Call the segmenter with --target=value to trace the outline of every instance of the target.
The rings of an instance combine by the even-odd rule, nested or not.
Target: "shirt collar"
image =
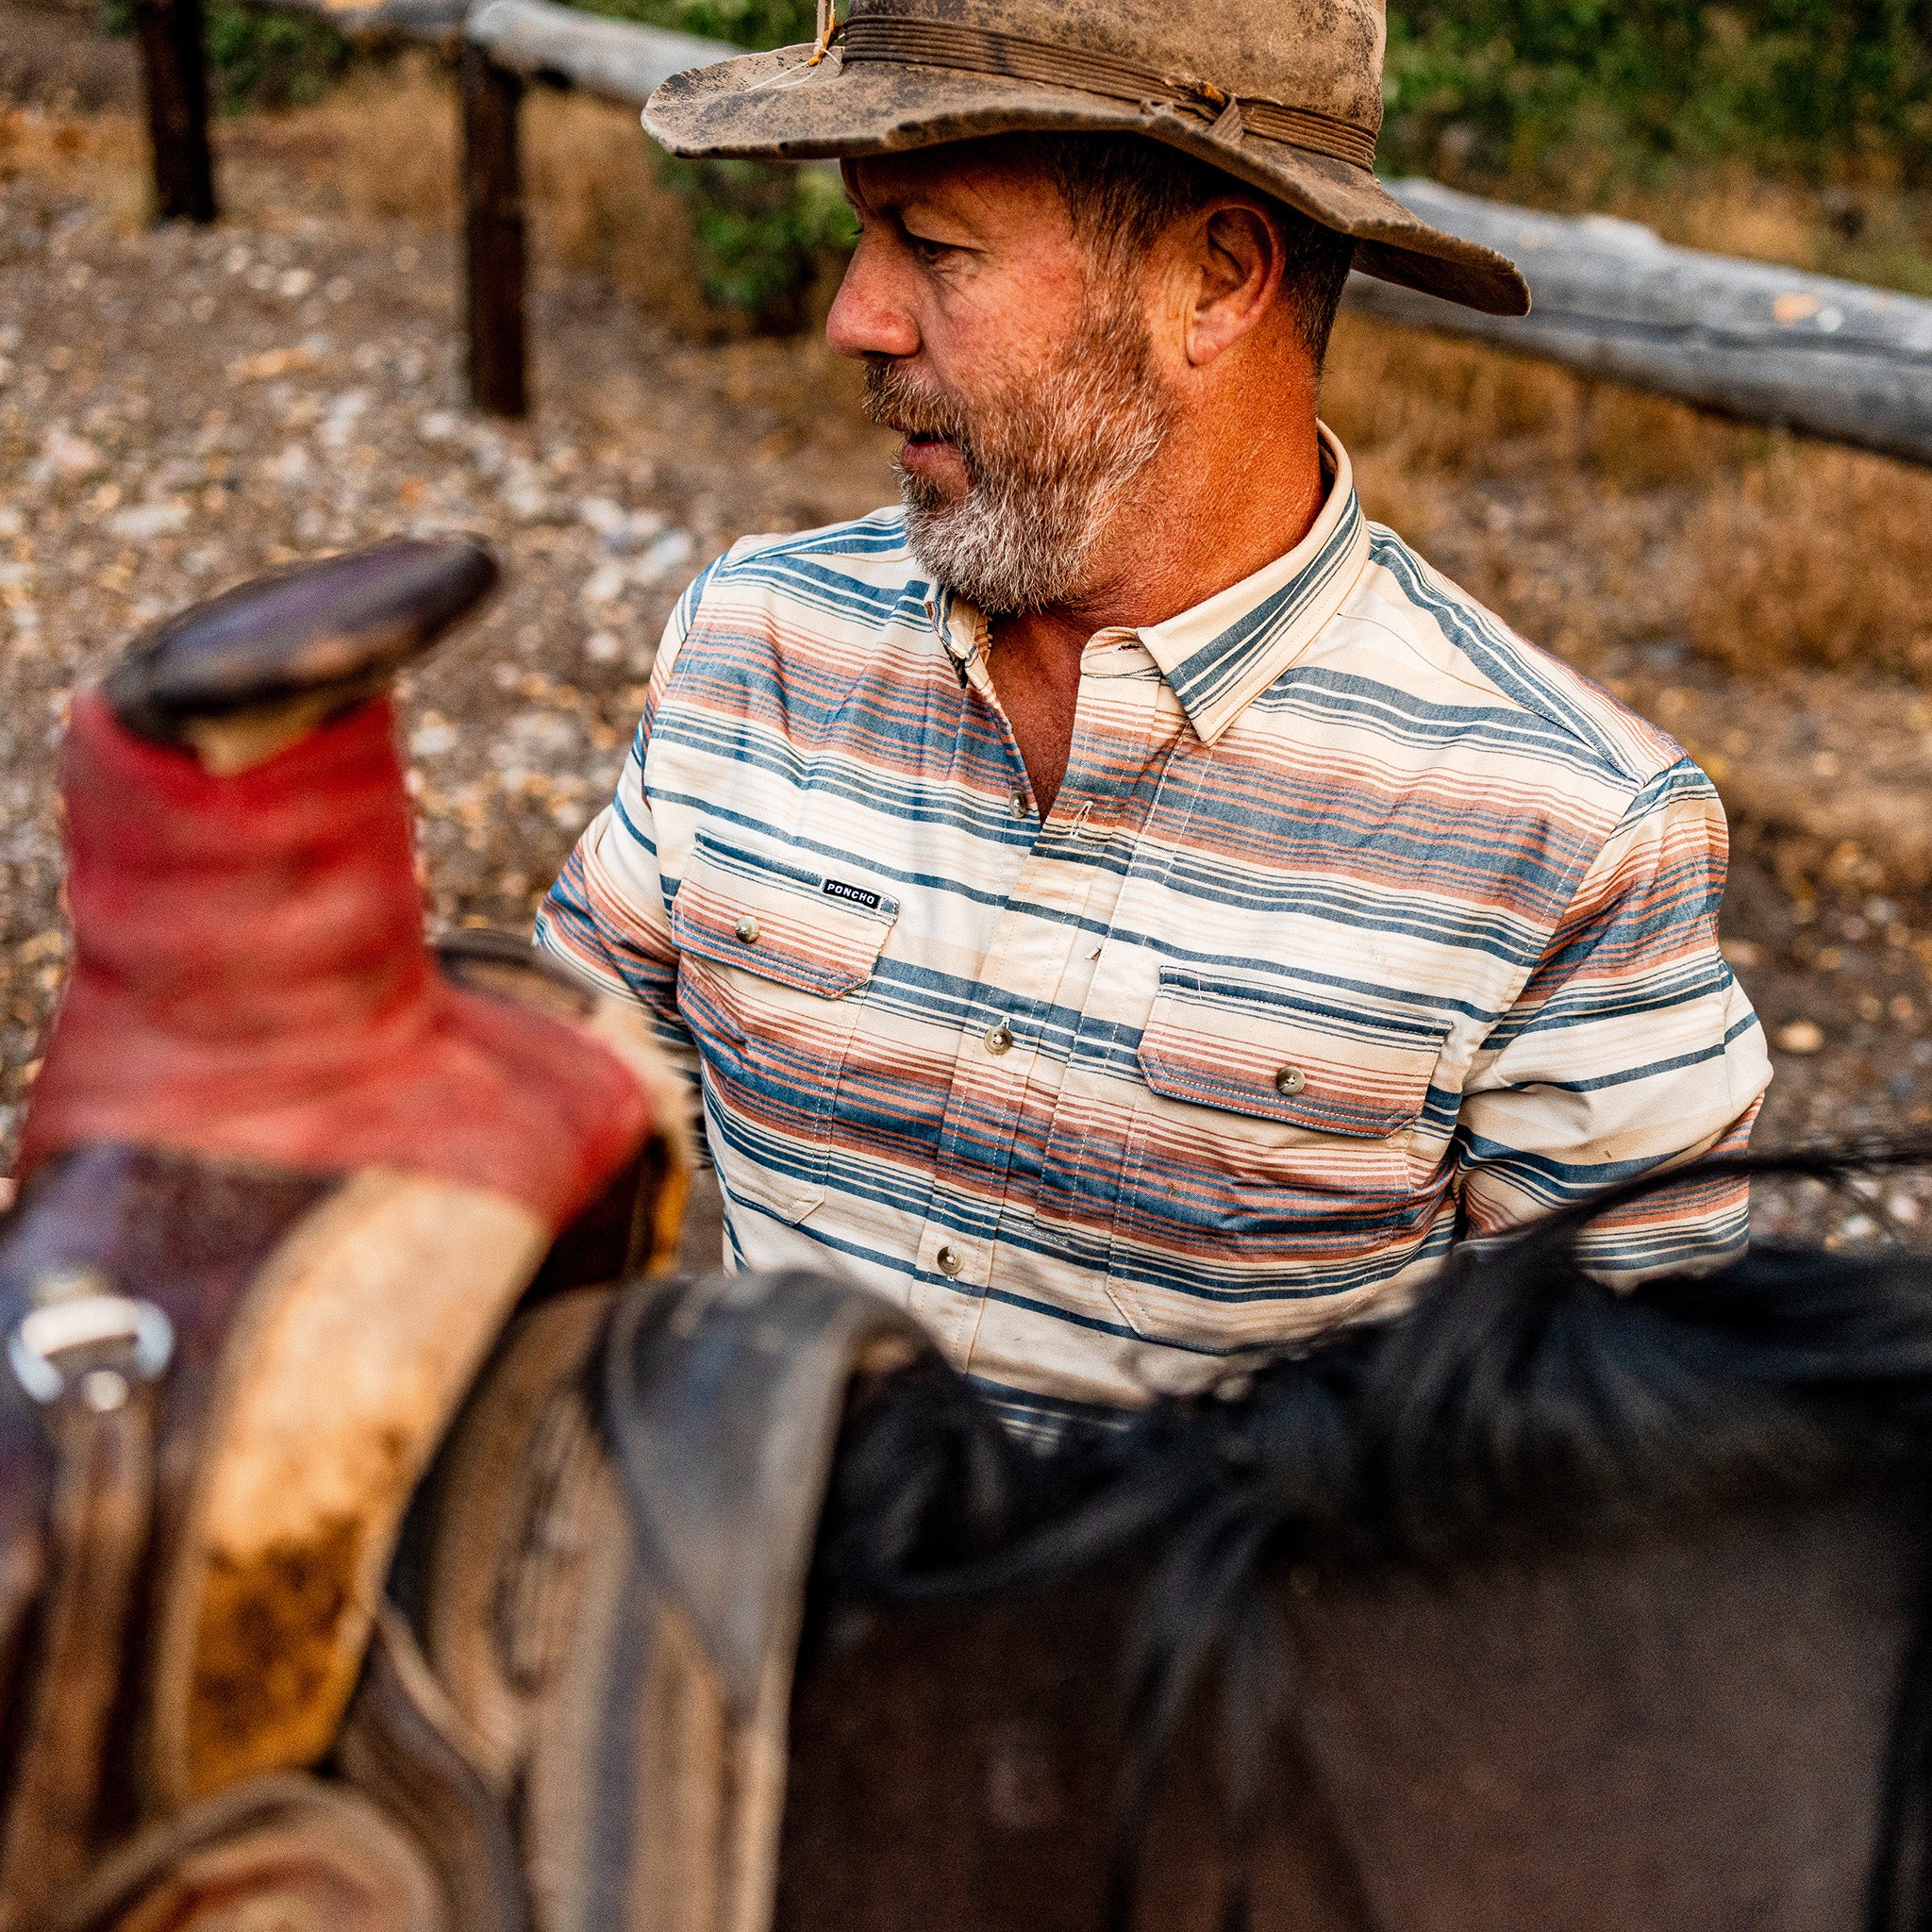
[[[1317,425],[1329,490],[1314,524],[1300,543],[1253,575],[1169,620],[1138,632],[1202,741],[1212,743],[1227,730],[1241,712],[1296,659],[1341,608],[1368,560],[1369,539],[1345,449],[1325,425]],[[962,682],[986,641],[986,621],[974,607],[943,587],[933,586],[926,605],[934,628]]]
[[[968,670],[974,657],[982,651],[987,640],[987,624],[979,610],[946,586],[929,584],[925,605],[929,620],[963,688],[968,681]]]
[[[1340,609],[1358,578],[1369,556],[1369,532],[1355,491],[1349,456],[1326,425],[1318,426],[1326,469],[1332,476],[1325,502],[1307,536],[1287,554],[1185,612],[1139,632],[1201,740],[1211,744],[1225,732],[1243,709],[1288,669]]]

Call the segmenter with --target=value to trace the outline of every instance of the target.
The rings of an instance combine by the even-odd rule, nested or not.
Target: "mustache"
[[[870,420],[905,436],[949,440],[970,458],[973,442],[969,420],[963,407],[943,392],[924,390],[899,365],[880,358],[868,361],[865,377],[864,408]]]

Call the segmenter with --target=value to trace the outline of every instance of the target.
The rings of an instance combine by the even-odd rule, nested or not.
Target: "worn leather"
[[[451,1915],[430,1862],[417,1842],[368,1799],[339,1785],[298,1774],[282,1774],[239,1785],[152,1828],[127,1843],[59,1900],[44,1932],[471,1932]]]
[[[224,777],[207,772],[189,751],[149,742],[122,724],[98,692],[76,699],[62,757],[75,960],[23,1131],[23,1174],[58,1150],[104,1141],[163,1147],[296,1172],[390,1166],[498,1193],[523,1204],[555,1234],[584,1208],[647,1136],[651,1112],[643,1090],[623,1059],[585,1028],[458,989],[438,973],[425,944],[410,810],[389,704],[373,699],[249,770]]]
[[[498,569],[490,551],[475,538],[399,541],[288,568],[249,581],[156,625],[133,642],[107,681],[107,700],[124,723],[156,742],[193,744],[201,727],[213,722],[295,708],[300,728],[373,693],[484,598],[497,582]]]
[[[912,1319],[881,1298],[825,1274],[721,1274],[628,1296],[614,1317],[604,1372],[607,1422],[648,1562],[691,1623],[739,1714],[750,1714],[768,1689],[774,1657],[795,1645],[809,1560],[848,1390],[859,1374],[905,1366],[933,1346]]]
[[[75,1270],[171,1317],[176,1342],[167,1379],[155,1385],[154,1536],[123,1656],[96,1658],[114,1694],[107,1789],[77,1829],[96,1855],[145,1822],[166,1826],[239,1784],[325,1759],[355,1691],[399,1528],[424,1473],[517,1303],[560,1254],[560,1273],[659,1264],[675,1244],[658,1205],[678,1198],[682,1158],[670,1077],[628,1017],[503,962],[467,985],[440,970],[425,945],[408,809],[388,703],[364,689],[470,604],[489,560],[465,554],[318,566],[188,615],[139,647],[114,702],[95,692],[77,700],[65,763],[76,963],[25,1123],[22,1200],[0,1223],[0,1331]],[[54,1460],[41,1414],[0,1374],[0,1690],[16,1736],[42,1643]],[[405,1858],[364,1897],[354,1875],[323,1870],[291,1921],[391,1926],[441,1926],[446,1915]],[[309,1854],[276,1823],[260,1841],[266,1862]],[[201,1924],[176,1897],[152,1925]]]
[[[1380,125],[1385,22],[1384,0],[1224,0],[1223,5],[1181,8],[1155,0],[854,0],[845,31],[853,53],[807,45],[737,58],[674,76],[654,93],[643,113],[647,130],[674,154],[789,160],[889,153],[1017,131],[1136,133],[1185,151],[1357,241],[1357,265],[1363,272],[1496,314],[1527,313],[1528,287],[1506,257],[1423,223],[1379,185],[1366,158],[1293,129],[1292,116],[1312,116],[1356,132],[1371,147]],[[1062,79],[1045,78],[1049,66],[989,53],[980,66],[883,58],[873,22],[926,24],[1006,37],[1069,55]],[[1093,69],[1109,63],[1162,78],[1141,100],[1091,85]],[[1232,111],[1247,102],[1289,116]]]
[[[634,1285],[612,1314],[592,1296],[565,1297],[523,1318],[474,1396],[442,1459],[425,1621],[430,1658],[499,1789],[518,1791],[522,1856],[542,1932],[768,1932],[774,1891],[788,1760],[788,1722],[808,1575],[842,1418],[857,1384],[931,1353],[923,1330],[884,1300],[826,1276],[800,1274]]]

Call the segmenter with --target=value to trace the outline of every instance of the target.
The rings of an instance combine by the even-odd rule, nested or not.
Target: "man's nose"
[[[848,266],[826,320],[828,344],[840,355],[855,358],[871,357],[906,358],[918,353],[922,337],[887,251],[869,239],[862,239]]]

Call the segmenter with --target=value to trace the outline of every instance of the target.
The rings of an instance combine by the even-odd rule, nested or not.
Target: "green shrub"
[[[803,42],[815,37],[816,0],[578,0],[599,12],[760,50]]]
[[[790,334],[807,325],[811,294],[824,265],[849,250],[857,231],[835,181],[823,170],[737,161],[681,161],[666,157],[660,162],[666,181],[691,205],[706,299],[714,308],[743,315],[762,333]],[[599,12],[761,50],[810,41],[816,28],[816,0],[579,0]]]
[[[791,334],[808,326],[810,299],[823,269],[850,251],[857,228],[835,177],[824,169],[767,166],[744,161],[687,161],[665,156],[658,163],[665,179],[691,205],[706,301],[713,308],[745,315],[761,333]]]
[[[1917,182],[1932,179],[1932,0],[1740,0],[1724,7],[1672,0],[1400,0],[1390,7],[1387,163],[1400,169],[1466,165],[1478,175],[1532,172],[1563,148],[1584,144],[1615,150],[1630,162],[1728,157],[1823,178],[1881,166]]]
[[[352,50],[341,35],[320,20],[237,4],[237,0],[206,0],[205,32],[211,97],[217,111],[235,113],[250,108],[272,108],[302,104],[318,99],[349,64]],[[103,21],[108,32],[124,36],[132,33],[132,0],[103,0]]]

